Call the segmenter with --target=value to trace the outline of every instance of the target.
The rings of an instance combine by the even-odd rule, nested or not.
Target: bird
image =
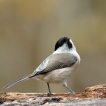
[[[62,83],[64,87],[66,87],[69,91],[70,94],[74,94],[75,92],[69,88],[67,84],[67,80],[71,75],[74,70],[79,66],[81,59],[78,53],[77,54],[76,48],[74,44],[70,38],[68,37],[61,37],[56,43],[54,48],[54,52],[43,61],[31,74],[23,77],[17,80],[6,85],[4,88],[9,88],[14,85],[20,82],[31,78],[35,78],[37,80],[42,80],[46,82],[48,87],[48,91],[50,91],[46,94],[49,95],[53,93],[51,92],[49,84],[52,83],[57,83],[55,84]]]

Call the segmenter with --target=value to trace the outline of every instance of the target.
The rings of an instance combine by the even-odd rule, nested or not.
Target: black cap
[[[61,38],[56,42],[55,47],[55,51],[65,43],[67,43],[67,44],[70,50],[71,47],[72,49],[72,43],[70,42],[70,38],[66,37],[63,37]]]

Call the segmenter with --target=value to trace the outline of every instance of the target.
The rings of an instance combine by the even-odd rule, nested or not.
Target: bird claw
[[[75,94],[75,92],[71,91],[72,92],[68,92],[68,94]]]
[[[53,93],[49,92],[48,91],[47,96],[49,96]]]

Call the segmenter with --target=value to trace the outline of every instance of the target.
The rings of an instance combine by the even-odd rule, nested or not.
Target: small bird
[[[49,83],[62,83],[64,87],[66,87],[70,92],[68,93],[74,94],[75,92],[70,89],[67,85],[67,80],[70,76],[72,72],[76,69],[79,64],[81,59],[80,58],[79,54],[77,53],[76,48],[74,45],[74,44],[70,38],[66,37],[63,37],[61,38],[56,42],[54,52],[48,57],[36,68],[32,74],[25,76],[5,86],[5,88],[9,88],[14,85],[18,83],[19,82],[32,78],[34,78],[38,80],[42,80],[46,82],[48,87],[48,91],[47,95],[52,94],[50,88]]]

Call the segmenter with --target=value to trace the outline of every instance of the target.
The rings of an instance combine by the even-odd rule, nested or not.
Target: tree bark
[[[15,106],[13,105],[22,106],[38,106],[36,105],[54,106],[58,105],[62,106],[79,105],[91,105],[89,106],[98,105],[105,105],[106,103],[106,84],[100,84],[102,85],[98,85],[90,87],[85,88],[85,91],[81,93],[69,94],[56,94],[54,93],[48,96],[46,94],[42,93],[13,93],[15,92],[9,93],[0,93],[0,105],[3,106]]]

